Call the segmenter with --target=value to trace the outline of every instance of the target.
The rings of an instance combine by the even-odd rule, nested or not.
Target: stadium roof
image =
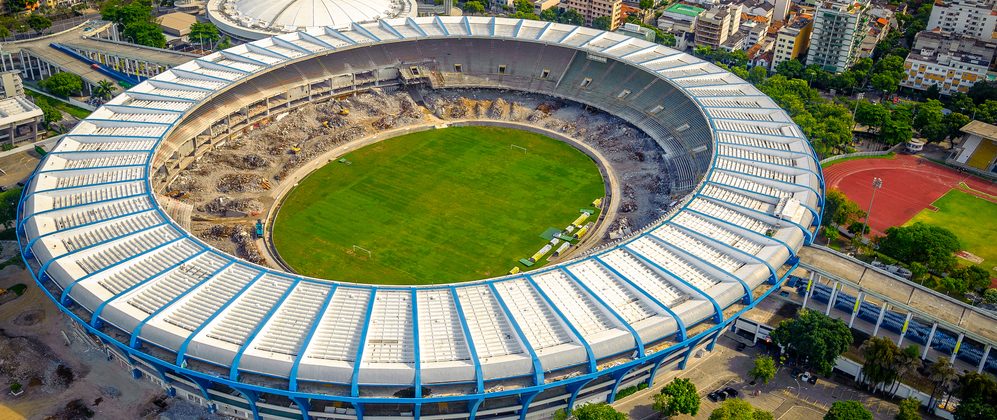
[[[724,309],[743,301],[749,307],[765,294],[759,292],[813,235],[823,199],[823,178],[815,154],[801,131],[781,108],[750,84],[715,65],[664,46],[610,32],[546,22],[480,17],[429,17],[354,24],[349,31],[315,28],[240,45],[182,64],[137,85],[105,104],[66,135],[41,163],[26,185],[19,211],[18,238],[33,275],[60,289],[53,298],[61,305],[76,302],[69,313],[96,333],[113,325],[117,337],[101,336],[133,354],[144,343],[170,355],[165,359],[185,375],[240,384],[240,372],[285,379],[275,393],[292,394],[300,381],[348,386],[347,396],[323,394],[323,398],[358,398],[358,387],[478,383],[472,393],[485,394],[484,381],[528,378],[528,384],[507,392],[525,392],[598,375],[597,362],[625,355],[624,365],[641,363],[666,348],[652,346],[675,339],[674,346],[694,344],[704,333],[697,323],[730,321]],[[174,153],[162,143],[200,107],[236,96],[225,93],[268,76],[283,83],[310,63],[313,69],[362,48],[406,48],[404,42],[415,40],[453,50],[493,38],[513,51],[558,46],[583,61],[583,68],[615,67],[622,72],[647,75],[646,84],[662,95],[594,94],[616,86],[571,82],[570,87],[607,106],[629,106],[628,120],[667,118],[665,130],[678,145],[686,132],[708,131],[701,144],[689,144],[672,159],[708,156],[697,172],[695,190],[658,221],[637,234],[584,257],[528,273],[469,283],[426,287],[370,286],[307,278],[254,265],[217,250],[178,226],[158,205],[150,173],[159,155]],[[188,358],[224,368],[223,375],[186,368]],[[574,367],[585,373],[552,379],[545,374]],[[434,395],[435,401],[452,401],[463,397]],[[693,103],[692,113],[679,115],[678,108]],[[465,60],[465,75],[476,68]],[[398,65],[394,56],[383,66]]]
[[[352,23],[374,22],[380,19],[417,16],[417,6],[414,0],[209,0],[207,10],[209,19],[216,23],[224,31],[242,38],[257,39],[276,34],[304,30],[308,28],[331,27],[338,29],[348,29]]]

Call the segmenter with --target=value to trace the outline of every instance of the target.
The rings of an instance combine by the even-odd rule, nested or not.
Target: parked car
[[[739,394],[738,391],[730,387],[726,387],[722,392],[728,397],[726,398],[737,398]]]

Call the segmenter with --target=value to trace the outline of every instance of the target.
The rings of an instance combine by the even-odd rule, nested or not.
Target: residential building
[[[37,138],[39,125],[43,120],[43,112],[40,108],[23,96],[11,96],[0,100],[0,145],[14,145],[18,143],[29,141],[33,142]]]
[[[558,6],[561,0],[534,0],[534,12],[538,15],[545,10]]]
[[[826,70],[837,73],[845,70],[853,64],[859,57],[860,47],[868,32],[868,20],[867,11],[870,5],[869,0],[862,0],[853,2],[848,0],[825,0],[817,5],[814,16],[813,28],[810,42],[811,50],[807,57],[807,65],[817,65]]]
[[[746,49],[750,48],[755,45],[761,43],[766,37],[769,27],[769,23],[767,22],[748,21],[743,23],[741,29],[746,35],[744,44]]]
[[[647,41],[654,42],[656,37],[656,33],[652,29],[643,27],[633,23],[623,23],[615,32],[627,35],[633,37],[643,39]]]
[[[772,21],[774,12],[774,5],[764,0],[745,0],[743,1],[739,1],[742,7],[742,20],[750,20],[762,23],[768,24]]]
[[[622,16],[621,12],[622,0],[565,0],[560,3],[559,7],[565,9],[576,9],[585,19],[585,24],[591,26],[593,19],[604,16],[611,16],[611,21],[610,30],[614,30],[622,24]]]
[[[665,9],[656,22],[658,28],[664,31],[675,35],[677,43],[676,48],[684,51],[688,46],[689,38],[694,37],[697,17],[704,13],[706,9],[685,4],[675,3]]]
[[[935,84],[943,93],[966,92],[977,81],[985,79],[989,65],[992,63],[997,49],[997,42],[987,42],[968,36],[932,31],[922,31],[916,35],[914,46],[905,61],[906,76],[901,86],[924,90]]]
[[[699,46],[708,46],[714,48],[719,48],[732,36],[738,33],[740,26],[742,7],[740,4],[728,4],[715,7],[698,16],[696,23],[695,34],[695,43]]]
[[[789,15],[790,7],[793,1],[789,0],[775,0],[774,4],[772,21],[785,21]]]
[[[19,71],[8,71],[0,73],[0,99],[4,99],[12,97],[24,96],[24,89]]]
[[[986,41],[994,39],[997,31],[997,0],[936,0],[927,25],[927,30],[938,30],[955,34],[968,36]]]
[[[772,70],[780,63],[794,59],[798,57],[809,48],[813,26],[813,21],[809,15],[795,15],[777,32],[771,65]]]
[[[958,140],[958,145],[954,147],[949,159],[947,159],[948,163],[956,164],[971,169],[992,174],[997,172],[997,126],[974,120],[959,129],[964,135]]]

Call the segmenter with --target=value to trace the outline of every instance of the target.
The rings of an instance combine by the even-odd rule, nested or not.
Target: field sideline
[[[497,127],[455,127],[409,134],[377,143],[344,155],[350,164],[332,162],[306,177],[285,199],[274,225],[273,241],[282,258],[300,274],[350,282],[389,284],[432,284],[486,278],[505,274],[521,258],[529,257],[546,242],[539,236],[549,227],[562,228],[577,217],[580,208],[589,207],[593,199],[605,196],[605,188],[596,162],[573,146],[535,133]],[[354,244],[371,251],[371,259],[362,251],[354,252]],[[510,144],[526,147],[526,153]]]

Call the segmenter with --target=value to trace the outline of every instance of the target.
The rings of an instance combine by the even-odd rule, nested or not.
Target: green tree
[[[93,90],[93,96],[105,100],[110,99],[116,89],[114,85],[110,81],[104,80],[100,80]]]
[[[894,145],[907,142],[912,139],[912,128],[909,116],[901,111],[894,110],[887,120],[886,119],[879,131],[880,140],[889,145]]]
[[[558,21],[561,23],[579,26],[583,25],[585,22],[585,18],[577,10],[573,9],[566,9],[560,16]]]
[[[26,23],[29,27],[38,33],[40,33],[52,26],[52,21],[45,16],[39,13],[33,13],[27,18]]]
[[[39,101],[35,104],[42,110],[43,114],[43,119],[46,125],[47,126],[51,127],[51,124],[62,120],[63,116],[61,112],[49,104],[48,102]]]
[[[592,22],[592,27],[596,29],[609,30],[612,22],[610,16],[601,16],[596,18]]]
[[[921,418],[919,412],[921,404],[920,400],[912,397],[900,401],[898,405],[899,411],[895,418],[897,420],[920,420]]]
[[[768,75],[767,69],[763,66],[756,66],[749,69],[747,80],[753,84],[757,84],[763,82]]]
[[[864,100],[857,103],[855,114],[855,121],[879,131],[890,117],[890,112],[883,104],[874,104]]]
[[[897,377],[897,372],[895,368],[897,358],[900,350],[891,338],[885,337],[874,337],[869,338],[860,346],[860,350],[865,360],[861,370],[863,381],[871,387],[874,393],[882,386],[893,382]]]
[[[586,404],[574,409],[571,414],[576,420],[626,420],[627,418],[625,414],[618,411],[608,404],[606,403],[599,403],[597,404]]]
[[[80,93],[83,87],[83,82],[81,77],[75,74],[66,72],[60,72],[40,81],[39,85],[48,92],[61,97],[66,97]]]
[[[975,105],[972,99],[967,94],[960,92],[955,92],[949,98],[949,103],[948,108],[954,112],[970,115],[975,109]],[[995,97],[997,97],[997,92],[995,92]]]
[[[958,395],[960,399],[960,403],[953,416],[958,420],[997,419],[997,382],[989,374],[970,372],[963,375],[958,381]]]
[[[773,420],[773,414],[753,407],[749,402],[739,398],[733,398],[724,401],[712,412],[709,418],[711,420]]]
[[[515,0],[514,5],[516,11],[525,14],[530,14],[534,13],[534,5],[532,1],[526,0]]]
[[[775,330],[769,334],[773,342],[783,347],[798,363],[826,376],[832,372],[837,357],[843,353],[853,341],[850,329],[844,322],[834,319],[819,312],[803,309],[796,318],[781,321]]]
[[[473,0],[463,3],[462,9],[466,12],[472,14],[480,14],[484,13],[485,9],[484,5],[479,1]]]
[[[831,189],[826,192],[824,212],[824,216],[821,223],[825,226],[837,225],[840,226],[846,226],[849,221],[863,217],[866,213],[861,210],[855,202],[847,198],[844,193],[837,189]]]
[[[936,100],[929,100],[918,105],[916,111],[916,115],[913,120],[913,127],[918,130],[921,135],[930,141],[938,141],[943,139],[948,131],[946,126],[943,120],[944,116],[942,103]]]
[[[8,228],[12,227],[14,222],[16,219],[16,210],[21,194],[21,188],[13,188],[0,194],[0,225]]]
[[[825,226],[823,229],[823,236],[827,239],[829,243],[837,241],[840,237],[840,234],[837,228],[829,226]]]
[[[4,39],[11,36],[12,34],[10,30],[10,29],[5,26],[0,26],[0,39]]]
[[[863,406],[860,402],[852,400],[847,400],[845,401],[835,401],[828,412],[824,417],[824,420],[872,420],[873,416],[871,412]]]
[[[883,73],[872,75],[870,82],[874,88],[875,88],[886,93],[891,93],[896,91],[899,87],[900,79],[891,74]]]
[[[166,44],[166,38],[162,31],[156,24],[148,22],[133,22],[125,26],[123,33],[127,39],[137,44],[158,48],[164,48]]]
[[[982,104],[988,100],[994,100],[997,96],[997,81],[980,81],[975,83],[968,89],[967,94],[976,104]]]
[[[885,237],[880,239],[878,244],[880,252],[905,263],[920,262],[933,271],[943,272],[952,268],[955,264],[955,259],[952,254],[960,248],[958,239],[952,232],[942,227],[931,225],[921,222],[917,222],[908,226],[887,228]]]
[[[800,61],[796,59],[784,61],[775,66],[775,73],[781,75],[788,79],[797,79],[802,77],[804,65]]]
[[[934,407],[935,397],[939,395],[944,396],[950,393],[954,385],[959,378],[958,373],[954,368],[948,358],[942,357],[929,366],[927,370],[929,380],[933,383],[933,388],[930,397],[928,407]]]
[[[949,276],[960,280],[964,283],[967,290],[975,292],[983,291],[991,284],[989,272],[981,267],[974,265],[963,267],[958,267],[952,270]]]
[[[653,406],[654,410],[665,416],[674,416],[680,414],[687,414],[692,416],[696,416],[700,407],[700,400],[696,387],[688,379],[676,378],[662,389],[659,395],[655,395]]]
[[[993,288],[988,288],[983,295],[983,299],[984,303],[991,305],[997,305],[997,289]]]
[[[639,3],[639,7],[643,10],[647,10],[653,7],[655,1],[651,0],[640,0]]]
[[[231,47],[231,39],[229,36],[225,36],[218,44],[216,47],[219,50],[223,50]]]
[[[189,34],[188,35],[188,39],[193,42],[195,41],[198,43],[199,47],[203,49],[205,44],[212,45],[220,39],[220,35],[217,27],[210,23],[204,23],[196,22],[191,25]]]
[[[749,372],[749,376],[757,381],[759,380],[766,384],[773,379],[776,373],[776,367],[774,361],[770,356],[762,355],[755,358],[753,366]]]
[[[978,120],[993,124],[997,123],[997,100],[986,100],[984,103],[977,106],[975,112],[975,119]]]
[[[945,127],[945,136],[951,138],[955,138],[961,136],[960,128],[964,126],[970,122],[970,118],[962,113],[956,112],[951,112],[943,117],[942,123]]]
[[[900,350],[894,362],[894,369],[896,372],[896,380],[890,395],[895,397],[901,381],[908,378],[910,374],[916,371],[921,365],[920,350],[918,346],[912,344]]]

